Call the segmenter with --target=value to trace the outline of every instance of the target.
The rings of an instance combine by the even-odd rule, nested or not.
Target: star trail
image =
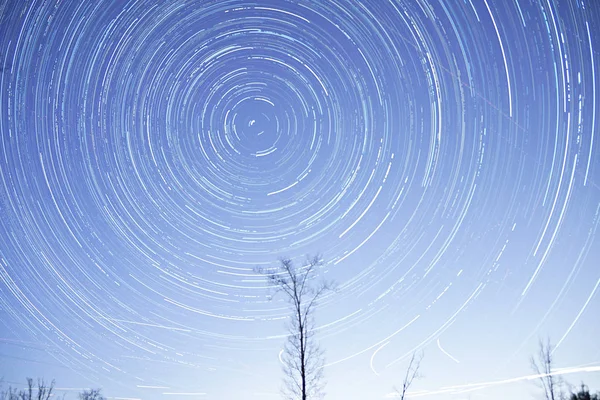
[[[186,397],[214,399],[279,398],[280,358],[288,310],[282,298],[273,297],[255,268],[274,266],[285,255],[301,262],[307,254],[322,254],[321,277],[337,281],[338,289],[321,300],[317,312],[317,335],[326,353],[327,398],[364,399],[385,398],[400,381],[412,352],[424,351],[423,378],[415,382],[415,395],[446,399],[527,397],[535,392],[529,362],[540,337],[552,337],[558,366],[567,379],[580,379],[600,390],[600,236],[600,176],[599,95],[600,3],[594,0],[349,0],[5,1],[0,6],[0,377],[13,386],[29,376],[56,379],[59,394],[99,386],[109,398],[154,399]]]

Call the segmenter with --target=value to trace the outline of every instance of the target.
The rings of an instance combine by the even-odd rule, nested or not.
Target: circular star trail
[[[479,351],[476,341],[465,343],[470,321],[488,318],[501,345],[494,357],[507,364],[541,332],[551,331],[561,348],[577,349],[579,317],[598,308],[599,145],[598,5],[591,1],[309,1],[114,1],[6,2],[0,5],[0,133],[0,269],[3,359],[44,356],[53,374],[105,385],[113,394],[140,397],[203,393],[214,398],[240,398],[222,383],[238,374],[251,378],[238,390],[277,391],[273,383],[264,383],[258,371],[276,371],[287,309],[281,299],[268,300],[264,281],[253,269],[275,265],[283,255],[301,261],[307,253],[323,255],[322,277],[337,281],[339,289],[322,300],[317,316],[335,396],[346,392],[332,381],[347,367],[382,380],[367,391],[385,394],[399,365],[413,350],[430,349],[442,362],[467,363],[458,379],[490,381],[492,375],[477,375],[468,360]],[[27,360],[23,367],[9,373],[26,375]],[[183,379],[187,376],[202,375],[198,382]]]

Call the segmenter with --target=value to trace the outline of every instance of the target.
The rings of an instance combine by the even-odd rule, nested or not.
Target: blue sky
[[[439,399],[496,399],[542,395],[531,379],[529,361],[541,337],[556,344],[556,368],[566,368],[565,380],[600,389],[600,299],[600,226],[599,8],[595,1],[403,1],[399,0],[265,1],[121,1],[67,2],[9,1],[0,4],[0,373],[6,385],[22,385],[26,376],[55,378],[61,393],[100,386],[108,397],[134,399],[204,398],[209,399],[278,398],[281,374],[278,356],[284,342],[287,307],[281,298],[268,299],[269,289],[253,268],[275,266],[280,256],[301,262],[307,254],[322,254],[321,278],[336,281],[339,289],[322,299],[316,314],[319,341],[326,352],[327,399],[384,399],[401,381],[411,353],[423,351],[422,376],[413,386],[415,396]]]

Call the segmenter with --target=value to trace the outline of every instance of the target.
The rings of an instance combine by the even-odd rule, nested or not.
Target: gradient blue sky
[[[479,399],[533,398],[542,394],[530,379],[529,358],[541,337],[556,343],[556,368],[572,368],[565,379],[600,389],[600,90],[600,5],[597,1],[507,0],[417,0],[43,1],[0,1],[0,373],[6,385],[21,386],[26,376],[55,378],[60,392],[72,397],[79,388],[100,387],[109,398],[148,399],[278,399],[281,373],[278,355],[284,342],[286,306],[279,297],[269,302],[265,282],[252,268],[272,266],[284,255],[301,262],[305,255],[321,253],[325,263],[319,274],[338,283],[339,290],[324,297],[317,311],[318,336],[326,353],[327,399],[382,399],[400,384],[411,352],[423,350],[422,377],[413,386],[415,396],[436,399]]]

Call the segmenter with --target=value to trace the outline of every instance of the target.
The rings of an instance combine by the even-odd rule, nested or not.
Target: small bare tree
[[[423,353],[420,353],[417,357],[417,353],[413,353],[408,366],[406,372],[401,389],[394,388],[396,393],[395,397],[401,399],[399,400],[404,400],[408,390],[412,384],[415,378],[420,377],[419,370],[421,362],[423,358]]]
[[[106,399],[101,393],[101,389],[88,389],[90,390],[85,390],[79,393],[79,400],[106,400]]]
[[[256,271],[266,276],[269,284],[278,292],[282,292],[291,307],[291,316],[287,326],[289,334],[284,349],[282,358],[284,366],[284,394],[291,400],[299,399],[304,400],[320,398],[323,393],[324,384],[323,379],[324,354],[314,337],[314,313],[316,304],[323,294],[332,289],[332,284],[324,281],[317,282],[317,269],[322,263],[318,256],[313,258],[308,258],[306,266],[296,267],[291,260],[286,258],[280,259],[280,264],[278,268],[267,270],[260,269]]]
[[[12,387],[13,386],[9,386],[7,390],[2,390],[0,393],[0,400],[15,400],[19,399],[19,393],[17,389]]]
[[[0,393],[0,400],[16,400],[20,397],[18,397],[18,392],[15,388],[9,387],[7,388],[9,389],[3,390]]]
[[[48,400],[52,395],[54,387],[54,381],[47,385],[43,379],[38,379],[37,384],[37,393],[35,393],[35,386],[32,378],[27,378],[27,388],[24,390],[18,390],[15,388],[10,387],[5,391],[0,392],[0,400]]]
[[[533,370],[539,377],[540,385],[544,391],[545,399],[548,400],[564,400],[566,397],[564,390],[564,382],[560,376],[555,376],[553,370],[554,366],[553,349],[549,339],[545,343],[540,339],[537,357],[532,356],[530,362]]]

